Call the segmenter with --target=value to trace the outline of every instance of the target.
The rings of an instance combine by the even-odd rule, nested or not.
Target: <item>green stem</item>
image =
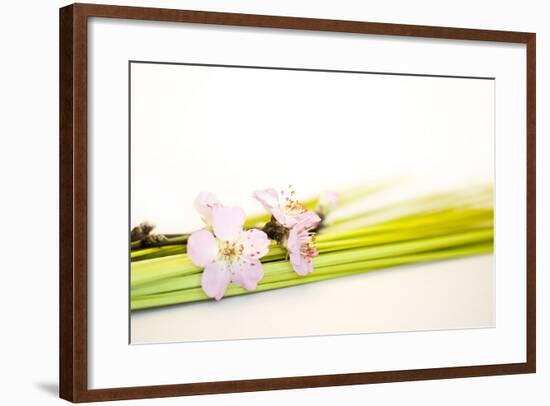
[[[478,232],[487,233],[492,237],[493,230],[492,226],[479,229],[454,229],[451,235],[448,228],[427,228],[423,230],[413,229],[409,232],[405,227],[405,232],[401,231],[367,237],[344,240],[327,241],[319,239],[318,248],[321,255],[314,260],[317,261],[329,254],[349,248],[368,250],[374,247],[379,250],[388,245],[392,249],[404,244],[426,244],[430,245],[437,241],[445,241],[445,238],[451,238],[464,235],[464,233]],[[201,269],[195,266],[186,255],[181,254],[131,263],[131,286],[136,287],[153,281],[176,276],[183,276],[201,272]],[[284,248],[277,246],[272,246],[269,253],[262,259],[263,263],[279,260],[285,258],[287,254]]]
[[[330,266],[346,264],[387,257],[391,257],[441,249],[475,243],[491,242],[493,236],[492,229],[483,229],[466,233],[401,243],[396,243],[373,247],[365,247],[326,253],[313,258],[314,269]],[[136,279],[133,271],[131,285],[133,294],[149,294],[155,291],[182,289],[200,285],[200,274],[202,270],[196,267],[186,269],[178,267],[179,261],[173,261],[164,265],[156,274],[163,272],[162,276],[155,279],[151,278],[146,280]],[[272,274],[281,273],[292,271],[289,261],[277,261],[263,264],[265,276]],[[180,277],[171,281],[163,281],[163,279],[176,277]],[[171,274],[167,274],[170,270]]]
[[[492,252],[493,246],[491,242],[479,244],[466,245],[452,249],[446,249],[429,252],[387,257],[345,264],[334,265],[323,271],[315,270],[312,274],[301,277],[295,274],[287,272],[276,277],[272,275],[270,279],[264,278],[255,291],[248,291],[234,285],[230,286],[224,295],[228,297],[299,285],[369,272],[374,270],[414,263],[418,263],[462,257]],[[131,310],[137,310],[205,300],[209,300],[200,287],[192,287],[171,292],[140,296],[132,295],[131,304]],[[288,269],[289,264],[285,263]]]
[[[358,229],[333,232],[329,226],[317,238],[318,243],[329,241],[347,239],[355,237],[393,232],[397,234],[403,234],[403,230],[408,230],[410,235],[437,235],[440,230],[451,230],[475,226],[492,224],[493,218],[493,209],[468,209],[458,210],[448,209],[443,211],[422,213],[390,220]],[[131,261],[134,262],[168,256],[186,254],[186,245],[176,246],[144,249],[131,251]],[[275,259],[285,255],[285,252],[279,252]],[[272,259],[264,258],[264,262]]]

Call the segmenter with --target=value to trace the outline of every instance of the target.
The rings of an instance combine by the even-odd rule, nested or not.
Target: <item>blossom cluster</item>
[[[220,301],[231,283],[247,290],[254,290],[265,274],[260,259],[269,252],[270,240],[286,248],[294,271],[299,275],[306,275],[313,271],[313,258],[319,254],[315,246],[315,232],[326,213],[336,205],[336,195],[329,193],[320,198],[318,211],[307,210],[295,197],[295,193],[290,186],[288,191],[277,191],[272,188],[254,192],[253,196],[271,215],[271,219],[261,230],[256,228],[244,229],[245,214],[241,207],[225,207],[214,194],[207,192],[200,193],[195,200],[195,206],[206,227],[191,234],[187,244],[187,253],[192,262],[203,269],[201,284],[206,295]]]

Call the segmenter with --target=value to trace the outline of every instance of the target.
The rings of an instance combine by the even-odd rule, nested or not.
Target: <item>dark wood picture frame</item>
[[[194,11],[84,4],[74,4],[60,9],[60,278],[60,356],[59,360],[60,397],[73,402],[83,402],[285,389],[469,377],[511,374],[534,373],[536,369],[536,177],[535,149],[536,135],[536,35],[530,33],[375,23]],[[337,32],[464,40],[501,42],[527,44],[526,66],[527,158],[526,174],[527,180],[527,231],[527,293],[526,362],[522,363],[342,374],[215,382],[204,382],[169,385],[98,389],[88,389],[87,270],[87,75],[88,17],[176,22]]]

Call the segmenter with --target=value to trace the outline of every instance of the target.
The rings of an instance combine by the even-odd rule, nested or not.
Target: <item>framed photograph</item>
[[[60,397],[75,402],[83,402],[526,373],[536,370],[535,281],[535,33],[528,33],[85,4],[75,4],[60,9]]]

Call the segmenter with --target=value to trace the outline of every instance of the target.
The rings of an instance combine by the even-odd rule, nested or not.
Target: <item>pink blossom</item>
[[[318,207],[318,211],[326,215],[331,211],[335,209],[339,201],[339,197],[338,194],[332,191],[324,191],[319,197]]]
[[[321,222],[321,217],[315,212],[311,211],[307,211],[301,215],[298,219],[298,223],[293,227],[299,226],[298,225],[306,229],[316,228],[315,227]]]
[[[303,220],[307,221],[310,227],[316,226],[321,220],[319,216],[315,213],[306,209],[294,196],[295,194],[294,190],[289,189],[289,192],[282,191],[279,193],[272,188],[254,192],[253,197],[262,204],[265,209],[272,213],[273,217],[282,225],[287,228],[291,228],[299,222]]]
[[[212,212],[215,207],[220,207],[222,206],[217,197],[217,196],[212,193],[208,192],[199,193],[194,202],[195,208],[199,213],[206,225],[211,226],[212,220]]]
[[[306,275],[313,271],[313,263],[312,258],[318,255],[318,252],[314,245],[314,235],[309,234],[309,229],[307,221],[296,224],[290,230],[286,246],[290,254],[290,261],[296,273],[300,275]]]
[[[205,229],[192,233],[188,240],[187,249],[188,256],[195,265],[204,268],[202,276],[202,288],[208,296],[220,300],[224,295],[230,282],[248,290],[256,289],[258,283],[263,277],[264,273],[260,260],[269,251],[269,241],[265,232],[255,229],[243,230],[245,214],[241,208],[235,207],[225,207],[218,204],[213,205],[209,214],[213,232]]]

